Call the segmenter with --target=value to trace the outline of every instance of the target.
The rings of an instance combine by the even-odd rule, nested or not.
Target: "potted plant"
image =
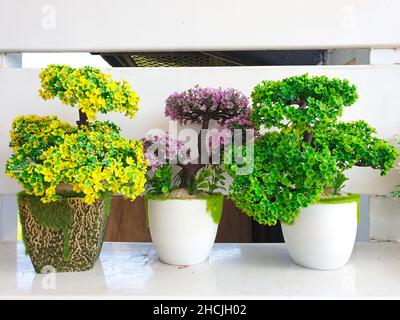
[[[202,130],[194,132],[195,142],[191,149],[189,143],[185,143],[171,134],[150,135],[143,140],[145,155],[150,165],[147,187],[146,202],[149,227],[152,239],[161,260],[166,263],[176,265],[189,265],[202,262],[207,258],[214,242],[223,207],[223,195],[219,192],[224,189],[225,178],[220,163],[220,158],[213,159],[214,152],[229,142],[234,129],[241,130],[252,125],[249,119],[248,99],[241,93],[234,89],[220,89],[195,87],[181,93],[174,93],[167,98],[166,103],[165,115],[171,119],[183,125],[189,123],[199,125]],[[210,130],[212,125],[219,128]]]
[[[53,116],[20,116],[13,120],[10,146],[14,152],[6,164],[6,173],[21,184],[25,191],[18,195],[19,212],[25,246],[37,273],[52,270],[59,272],[82,271],[92,268],[99,255],[101,249],[107,217],[110,210],[110,194],[121,193],[132,200],[144,190],[147,166],[141,142],[123,137],[116,125],[108,122],[90,121],[95,119],[97,112],[106,113],[110,111],[124,112],[127,116],[134,117],[138,108],[138,97],[125,81],[114,81],[97,69],[89,67],[75,69],[68,66],[50,65],[40,73],[41,85],[40,96],[46,100],[57,97],[65,104],[79,108],[79,120],[77,126],[73,126]]]
[[[395,149],[385,141],[374,136],[376,131],[363,121],[342,122],[338,120],[344,108],[353,104],[358,97],[355,86],[349,84],[348,80],[330,79],[324,76],[316,76],[310,77],[306,74],[287,78],[280,81],[264,81],[256,86],[252,93],[253,106],[251,118],[256,128],[265,130],[254,142],[254,171],[248,175],[238,175],[236,163],[226,165],[227,172],[234,178],[230,188],[230,196],[241,210],[262,224],[273,225],[281,221],[284,237],[292,260],[302,266],[318,269],[330,269],[339,268],[346,264],[352,252],[356,234],[358,214],[358,196],[341,191],[346,180],[344,171],[354,166],[370,167],[381,170],[381,175],[385,175],[394,164],[397,154]]]

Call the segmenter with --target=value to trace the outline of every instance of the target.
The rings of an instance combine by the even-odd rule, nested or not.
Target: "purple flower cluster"
[[[200,147],[197,145],[195,154],[199,154],[199,159],[204,156],[201,146],[208,145],[207,156],[214,152],[219,152],[221,147],[232,143],[233,134],[235,129],[252,129],[253,125],[250,119],[249,99],[239,91],[232,88],[228,89],[202,88],[197,86],[180,93],[176,92],[170,95],[166,101],[165,115],[171,119],[181,124],[192,123],[201,124],[203,129],[208,129],[212,121],[219,126],[215,129],[210,129],[208,136],[207,141],[203,141]],[[144,146],[145,156],[153,170],[166,163],[183,165],[190,164],[191,150],[189,146],[167,134],[156,135],[148,136],[142,140]],[[196,143],[204,137],[198,132]]]
[[[224,121],[224,127],[231,129],[239,129],[254,128],[254,126],[251,120],[250,119],[250,110],[251,109],[247,108],[243,111],[243,113],[232,117]]]
[[[148,160],[150,165],[153,170],[162,165],[171,161],[176,161],[179,156],[183,155],[186,151],[184,144],[176,139],[173,138],[167,134],[162,134],[160,135],[149,135],[141,140],[143,145],[144,149],[145,158]]]
[[[220,130],[214,129],[213,128],[210,132],[209,143],[209,148],[212,149],[216,149],[231,143],[232,137],[232,131],[226,128],[221,128]]]
[[[233,125],[236,127],[247,127],[251,125],[249,114],[250,110],[248,106],[249,102],[248,98],[238,90],[231,88],[227,89],[203,88],[197,86],[180,93],[175,92],[167,98],[166,103],[165,115],[171,119],[177,121],[181,124],[186,124],[187,122],[196,123],[201,123],[205,114],[209,120],[216,120],[221,126],[228,127]]]

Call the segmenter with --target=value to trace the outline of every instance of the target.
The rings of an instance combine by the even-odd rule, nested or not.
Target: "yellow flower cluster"
[[[37,150],[40,152],[45,146],[54,145],[59,142],[64,133],[72,132],[74,128],[66,122],[63,122],[54,116],[23,115],[25,116],[19,116],[15,118],[12,124],[12,129],[10,132],[10,139],[11,137],[10,146],[15,154],[22,149],[27,157],[33,157]]]
[[[63,143],[58,146],[50,148],[42,154],[43,164],[35,166],[34,172],[42,176],[43,185],[37,184],[33,186],[32,192],[37,195],[44,195],[41,201],[46,202],[55,200],[59,197],[56,193],[56,188],[59,183],[63,183],[73,185],[73,191],[84,194],[83,201],[89,204],[100,198],[102,193],[106,192],[113,193],[120,193],[133,200],[144,191],[147,162],[144,157],[142,144],[136,140],[125,138],[105,125],[101,130],[93,130],[89,127],[85,127],[72,134],[65,136]]]
[[[38,194],[40,189],[43,189],[43,177],[35,173],[34,169],[36,165],[42,163],[41,157],[43,152],[53,146],[56,146],[64,141],[64,135],[72,133],[77,129],[64,122],[60,121],[56,116],[46,116],[28,115],[26,116],[20,116],[14,119],[10,133],[11,140],[10,145],[14,153],[6,163],[6,173],[13,178],[17,179],[26,191],[28,193],[32,194],[34,189]]]
[[[89,205],[107,193],[121,193],[132,200],[144,191],[147,162],[144,156],[142,144],[138,141],[125,138],[119,134],[120,129],[116,125],[109,122],[87,122],[76,128],[54,117],[42,117],[34,115],[16,117],[12,125],[10,146],[14,152],[6,164],[6,174],[18,180],[28,194],[37,195],[44,202],[54,201],[62,197],[55,191],[60,184],[68,184],[73,186],[73,190]],[[75,69],[68,66],[50,65],[40,73],[42,88],[39,93],[45,100],[57,97],[65,104],[78,107],[89,119],[95,119],[97,112],[105,113],[111,111],[123,112],[130,117],[134,117],[138,109],[139,98],[126,81],[114,81],[97,69],[89,67]]]
[[[43,202],[55,201],[61,197],[55,193],[57,186],[61,183],[73,185],[74,192],[83,194],[85,202],[89,204],[101,197],[103,193],[120,193],[131,199],[133,199],[144,191],[145,177],[148,163],[144,156],[142,144],[136,140],[125,138],[119,134],[119,129],[116,125],[106,122],[94,122],[79,128],[72,127],[54,117],[42,117],[31,115],[16,118],[13,123],[13,129],[10,133],[12,139],[10,144],[13,148],[14,153],[6,164],[6,173],[19,181],[27,193],[42,197]]]
[[[131,89],[129,84],[125,80],[119,81],[111,80],[111,76],[103,73],[98,69],[90,67],[76,68],[60,65],[50,65],[41,71],[40,76],[42,88],[39,91],[40,96],[46,100],[58,97],[64,105],[77,106],[79,110],[86,114],[89,120],[95,119],[98,112],[104,113],[111,112],[120,112],[131,118],[135,116],[138,110],[139,96]]]

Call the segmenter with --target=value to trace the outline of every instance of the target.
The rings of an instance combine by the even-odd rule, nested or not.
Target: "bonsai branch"
[[[181,181],[180,188],[186,188],[195,181],[197,172],[201,169],[207,165],[201,163],[202,155],[202,145],[207,142],[202,141],[202,130],[198,134],[197,144],[198,150],[198,163],[190,163],[186,164],[178,163],[177,165],[181,167],[182,169],[180,173],[181,177]],[[202,118],[202,122],[201,129],[208,129],[209,125],[210,118],[208,114],[203,114]]]
[[[182,188],[186,188],[195,181],[197,172],[202,168],[205,167],[205,164],[190,164],[190,163],[185,165],[181,164],[178,164],[182,169],[180,173],[181,179],[180,187]]]
[[[290,104],[294,104],[299,106],[298,110],[303,110],[307,108],[307,101],[302,100],[300,99],[296,99],[298,100],[294,100],[290,102]]]
[[[76,122],[78,126],[87,125],[88,123],[88,118],[86,114],[87,113],[82,112],[79,108],[79,120]]]
[[[362,162],[363,161],[358,161],[358,162],[354,164],[354,166],[363,167],[368,167],[371,166],[367,164]]]
[[[314,133],[312,132],[305,132],[303,138],[303,139],[307,144],[311,145],[314,135]]]

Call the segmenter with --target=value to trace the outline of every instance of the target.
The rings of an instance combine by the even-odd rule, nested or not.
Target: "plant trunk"
[[[197,172],[207,164],[201,164],[202,154],[202,144],[205,143],[201,138],[202,138],[201,130],[198,134],[198,139],[197,143],[198,151],[198,163],[194,164],[190,163],[185,165],[181,164],[180,167],[182,168],[181,175],[181,182],[180,187],[182,188],[186,188],[195,181]],[[201,129],[206,129],[208,129],[210,120],[207,114],[204,114],[203,117]]]
[[[79,127],[83,125],[87,125],[88,123],[88,119],[86,114],[79,109],[79,120],[76,122]]]
[[[203,117],[201,129],[198,135],[198,163],[201,164],[202,156],[202,149],[203,143],[206,143],[206,141],[202,141],[202,130],[204,129],[208,129],[209,123],[209,119],[207,114],[204,114]],[[205,149],[206,151],[206,148]]]
[[[306,143],[310,145],[311,145],[314,135],[313,132],[307,132],[305,133],[303,138]]]
[[[205,166],[206,165],[200,164],[189,164],[185,165],[182,165],[181,182],[180,188],[188,188],[189,184],[191,184],[195,181],[196,175],[196,174],[201,168]]]

